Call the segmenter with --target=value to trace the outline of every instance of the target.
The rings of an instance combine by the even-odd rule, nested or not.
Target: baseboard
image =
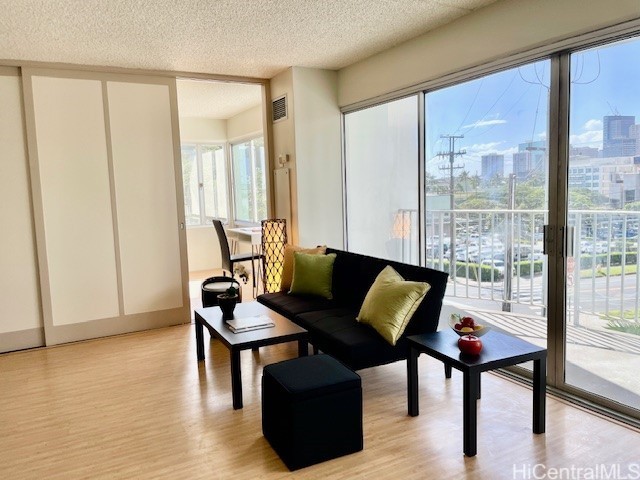
[[[0,333],[0,353],[4,353],[13,351],[39,347],[44,346],[44,330],[42,327],[36,328],[12,332]]]

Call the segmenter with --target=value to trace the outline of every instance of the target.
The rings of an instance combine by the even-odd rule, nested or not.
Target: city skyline
[[[547,132],[550,61],[544,60],[489,75],[472,81],[430,92],[425,96],[426,126],[426,170],[440,179],[447,173],[439,168],[448,164],[448,158],[438,157],[437,153],[449,151],[449,143],[441,140],[440,135],[465,135],[455,141],[455,151],[465,150],[467,154],[456,157],[456,164],[463,165],[467,173],[482,175],[481,160],[482,155],[504,155],[505,174],[511,173],[513,154],[518,152],[518,144],[545,140]],[[603,120],[605,116],[615,115],[640,117],[640,98],[635,87],[640,79],[640,64],[629,59],[640,58],[640,40],[628,40],[574,53],[571,58],[570,143],[573,148],[587,147],[603,149]]]

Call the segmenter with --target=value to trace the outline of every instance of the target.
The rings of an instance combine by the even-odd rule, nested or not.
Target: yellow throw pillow
[[[323,297],[329,300],[333,299],[332,288],[333,267],[337,254],[333,253],[324,255],[311,254],[307,254],[299,252],[294,252],[294,270],[292,283],[289,293],[296,295],[314,295]]]
[[[314,248],[305,248],[298,246],[288,244],[285,247],[284,253],[283,268],[281,279],[281,284],[280,291],[288,292],[290,290],[293,276],[294,264],[294,252],[298,252],[310,254],[326,254],[326,246],[321,246]]]
[[[371,326],[388,342],[395,346],[397,341],[404,331],[409,321],[430,289],[430,284],[423,282],[406,281],[390,266],[386,266],[378,275],[367,293],[357,318],[358,321]]]

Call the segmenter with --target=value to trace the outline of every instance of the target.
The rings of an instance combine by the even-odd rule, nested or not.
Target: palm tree
[[[464,169],[458,177],[459,186],[461,191],[466,193],[469,189],[469,185],[470,177],[469,172],[465,170]]]

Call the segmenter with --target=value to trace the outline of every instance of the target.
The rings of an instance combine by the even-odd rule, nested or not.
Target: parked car
[[[500,260],[492,259],[484,259],[486,260],[482,260],[481,265],[491,267],[498,271],[501,276],[504,276],[505,270],[505,265],[504,261]]]

